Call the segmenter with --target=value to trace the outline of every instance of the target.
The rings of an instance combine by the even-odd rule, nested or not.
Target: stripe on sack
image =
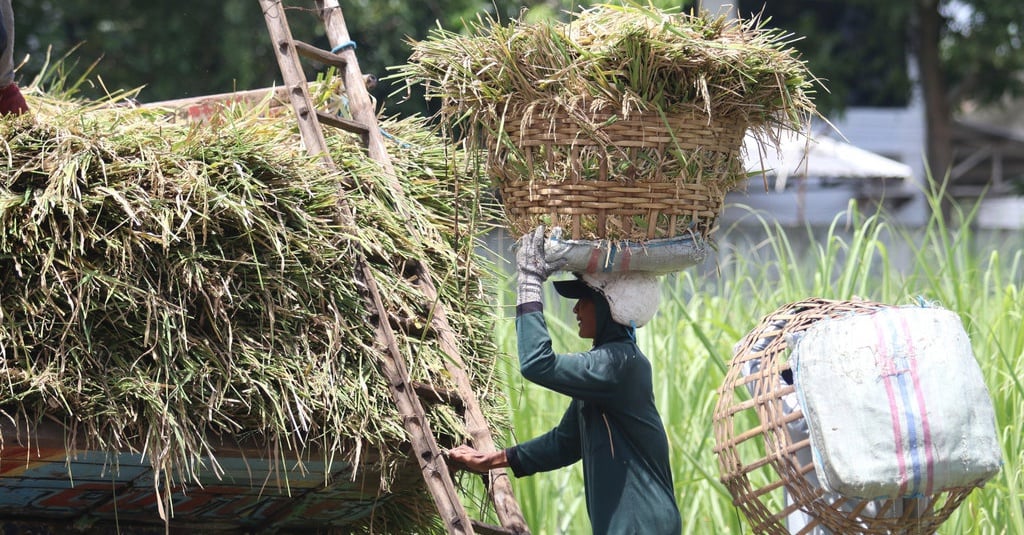
[[[587,265],[586,271],[589,273],[596,273],[598,264],[602,255],[600,248],[593,248]]]
[[[926,478],[924,486],[924,495],[932,495],[933,488],[935,459],[933,454],[934,448],[930,431],[930,425],[927,416],[928,412],[923,390],[920,381],[916,358],[909,358],[909,370],[913,383],[913,388],[916,394],[917,407],[922,431],[922,437],[925,460]],[[906,340],[908,354],[916,357],[916,352],[905,316],[902,316],[901,321]]]
[[[879,314],[873,314],[873,321],[876,325],[877,344],[881,353],[876,359],[876,364],[880,369],[888,398],[894,439],[895,452],[899,475],[900,487],[900,495],[905,494],[907,479],[906,462],[902,449],[902,435],[900,423],[900,412],[891,378],[895,372],[889,348],[883,335],[884,326],[879,323]]]
[[[899,389],[904,424],[908,442],[908,449],[913,484],[909,491],[911,493],[918,493],[921,487],[921,477],[922,465],[920,457],[921,448],[918,433],[919,414],[915,413],[915,407],[912,399],[914,384],[909,372],[909,362],[906,356],[899,356],[900,342],[900,330],[892,320],[887,321],[891,340],[893,367]],[[892,317],[895,312],[891,312],[886,315]]]

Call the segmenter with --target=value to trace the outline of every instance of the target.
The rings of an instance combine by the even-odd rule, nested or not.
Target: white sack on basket
[[[817,322],[801,334],[791,355],[794,380],[810,433],[816,471],[822,487],[848,497],[867,499],[927,496],[951,488],[978,485],[994,476],[1001,467],[1001,451],[996,433],[994,412],[984,380],[958,315],[938,307],[888,307],[872,313],[858,313]]]
[[[655,314],[660,303],[660,285],[659,276],[654,273],[583,273],[582,278],[587,285],[601,293],[608,302],[612,319],[622,325],[641,327],[650,321]]]
[[[545,256],[548,261],[565,259],[567,263],[563,270],[582,273],[617,272],[646,272],[663,274],[681,271],[701,263],[708,257],[708,247],[706,242],[694,236],[687,236],[650,240],[642,242],[626,241],[613,242],[606,240],[562,240],[562,228],[554,227],[551,231],[551,235],[545,244]]]

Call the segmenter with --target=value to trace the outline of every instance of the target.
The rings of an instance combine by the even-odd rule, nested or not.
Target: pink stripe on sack
[[[881,360],[881,376],[884,381],[889,402],[893,431],[900,484],[900,495],[905,494],[908,478],[906,468],[906,461],[903,454],[902,445],[902,434],[899,419],[900,411],[892,382],[892,378],[896,372],[890,351],[883,335],[885,327],[879,320],[879,316],[876,312],[873,316],[873,320],[876,325],[877,347],[885,353],[879,356]],[[880,363],[877,359],[876,365]]]
[[[632,254],[630,247],[626,247],[623,252],[620,256],[620,267],[622,272],[627,272],[630,268],[630,262]]]
[[[603,255],[600,248],[593,248],[586,270],[589,273],[593,273],[597,272],[598,264],[600,260]]]
[[[934,463],[932,439],[930,432],[930,427],[928,421],[926,403],[924,397],[917,370],[917,361],[912,339],[905,316],[901,316],[902,327],[906,336],[906,341],[908,352],[911,356],[909,359],[911,376],[916,394],[922,429],[926,461],[927,479],[925,486],[924,495],[931,495],[934,475]]]

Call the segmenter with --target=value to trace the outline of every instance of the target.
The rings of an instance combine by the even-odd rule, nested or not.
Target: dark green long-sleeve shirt
[[[0,0],[0,89],[6,88],[13,80],[14,75],[13,71],[14,67],[13,55],[14,33],[14,18],[10,0]]]
[[[598,308],[598,337],[591,351],[561,355],[554,354],[540,303],[527,303],[518,308],[516,324],[521,372],[527,380],[571,397],[572,401],[559,424],[545,434],[507,449],[506,453],[513,473],[518,477],[555,469],[583,460],[586,500],[592,528],[595,534],[681,534],[681,521],[672,483],[667,436],[654,402],[651,365],[634,341],[628,328],[612,322],[604,301]]]

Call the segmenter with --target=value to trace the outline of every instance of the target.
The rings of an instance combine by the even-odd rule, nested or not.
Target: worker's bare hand
[[[485,473],[491,469],[501,467],[507,465],[503,462],[505,457],[504,451],[499,451],[488,453],[484,453],[466,445],[462,445],[448,451],[448,462],[451,467],[463,469],[479,473]]]

